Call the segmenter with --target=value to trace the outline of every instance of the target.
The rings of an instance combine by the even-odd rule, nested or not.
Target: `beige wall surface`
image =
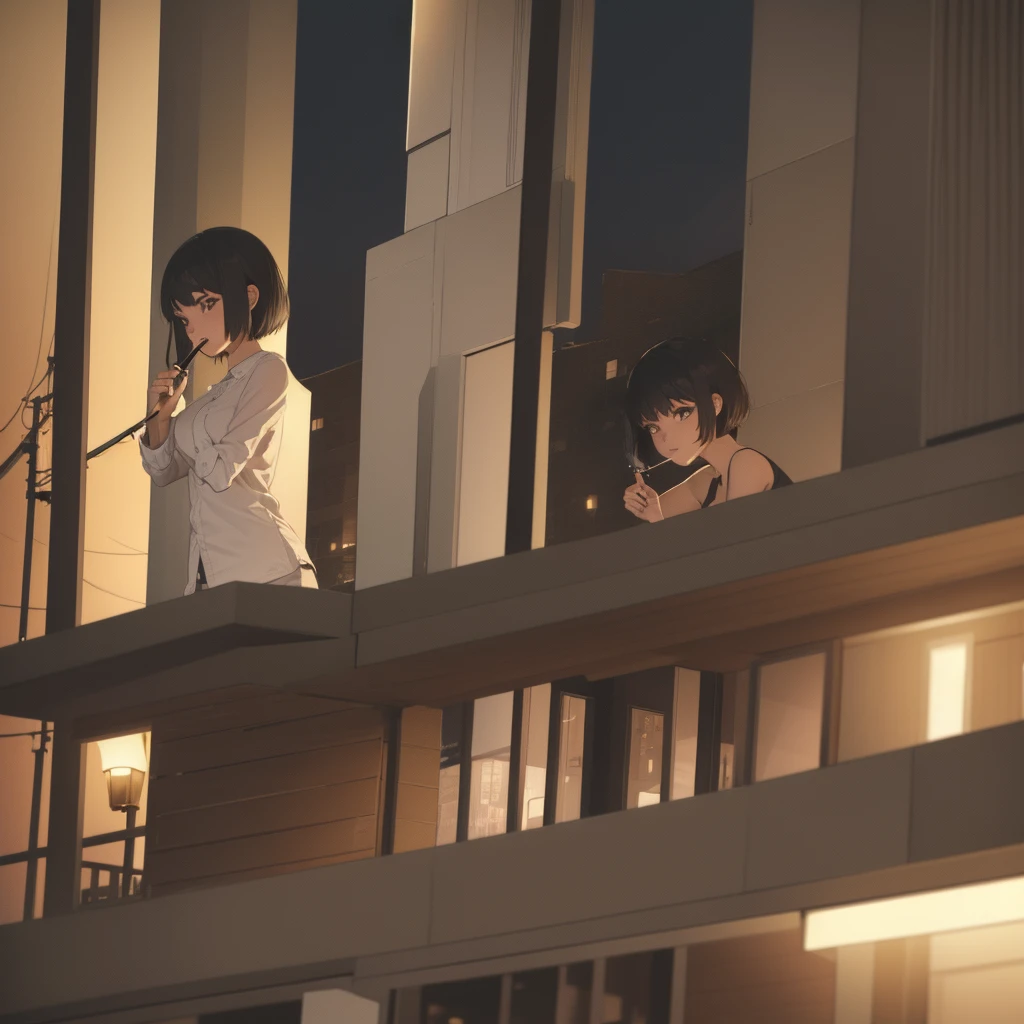
[[[780,0],[755,4],[747,178],[748,182],[740,353],[740,367],[751,393],[752,413],[738,436],[741,442],[764,451],[796,481],[838,471],[841,464],[843,394],[857,75],[859,0],[830,0],[826,4],[803,0]]]
[[[0,462],[18,445],[25,432],[17,412],[24,396],[45,372],[54,326],[61,169],[66,3],[61,0],[39,0],[29,3],[6,0],[0,4],[0,94],[8,99],[0,107],[0,134],[5,157],[0,163],[0,304],[5,311],[1,346],[4,370],[0,377],[0,428],[14,414],[9,426],[0,433]],[[0,644],[17,640],[25,533],[27,461],[23,458],[0,483]],[[44,632],[45,595],[49,505],[37,502],[29,637]],[[49,438],[44,436],[39,468],[49,468]]]
[[[88,448],[94,448],[140,418],[145,409],[149,364],[147,338],[150,316],[160,17],[160,0],[106,0],[101,7],[93,218],[89,387]],[[150,483],[140,468],[136,441],[128,439],[89,462],[86,491],[82,618],[83,623],[133,610],[145,604],[146,594]]]
[[[1024,611],[1003,610],[889,631],[880,636],[850,639],[845,642],[842,659],[842,692],[839,731],[839,759],[843,761],[926,742],[929,694],[929,649],[945,643],[962,642],[967,645],[968,665],[965,731],[974,731],[1020,720],[1024,714]]]

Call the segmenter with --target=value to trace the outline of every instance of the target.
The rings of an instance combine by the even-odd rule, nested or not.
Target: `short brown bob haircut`
[[[213,292],[223,297],[226,334],[233,341],[244,332],[249,339],[258,340],[274,333],[287,321],[289,314],[289,298],[282,274],[267,246],[251,232],[235,227],[213,227],[198,233],[184,242],[169,259],[163,275],[160,294],[161,313],[170,325],[167,352],[169,366],[172,336],[175,344],[176,361],[179,365],[192,348],[185,326],[175,314],[174,304],[184,307],[194,305],[193,292]],[[257,286],[259,297],[254,308],[249,310],[247,290],[249,283]]]
[[[645,424],[656,421],[659,413],[668,416],[672,414],[672,400],[692,403],[696,406],[700,442],[705,444],[736,429],[746,419],[750,408],[749,395],[737,367],[716,345],[704,339],[676,337],[662,342],[647,350],[630,373],[626,388],[625,411],[632,439],[634,459],[641,464],[650,464],[657,456]],[[721,395],[722,408],[716,417],[713,394]]]

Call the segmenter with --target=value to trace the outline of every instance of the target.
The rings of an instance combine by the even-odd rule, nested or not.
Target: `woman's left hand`
[[[657,492],[643,481],[642,475],[638,471],[635,475],[637,482],[625,490],[624,497],[625,508],[638,518],[648,522],[657,522],[664,519],[659,497]]]

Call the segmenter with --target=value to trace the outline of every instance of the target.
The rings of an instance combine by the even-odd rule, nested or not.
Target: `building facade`
[[[754,2],[743,249],[679,277],[607,266],[606,338],[555,351],[554,334],[579,324],[587,213],[587,137],[601,3],[413,3],[406,233],[368,253],[358,461],[359,555],[352,592],[230,584],[0,648],[0,714],[26,756],[44,740],[37,785],[6,756],[0,1022],[352,1021],[379,1024],[715,1024],[744,1020],[857,1024],[1019,1021],[1024,998],[1024,380],[1019,373],[1020,165],[1020,11],[1008,0]],[[665,330],[711,333],[733,346],[755,402],[739,439],[771,452],[796,483],[656,524],[579,533],[559,504],[579,501],[587,471],[555,481],[563,428],[614,409],[584,411],[584,372],[620,388],[622,370]],[[312,448],[333,410],[313,386]],[[513,426],[534,417],[536,444],[517,448]],[[509,523],[524,514],[534,529],[517,547]],[[351,500],[336,475],[324,509]],[[509,480],[544,481],[523,499]]]

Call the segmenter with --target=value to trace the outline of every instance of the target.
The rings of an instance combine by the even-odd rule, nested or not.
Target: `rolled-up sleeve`
[[[149,448],[140,437],[139,442],[143,468],[158,486],[165,486],[187,475],[189,466],[176,448],[174,426],[176,421],[171,417],[168,434],[162,445],[156,448]]]
[[[194,425],[193,434],[197,450],[194,469],[197,476],[216,491],[225,491],[246,465],[257,449],[265,434],[281,416],[285,406],[288,383],[288,370],[283,360],[275,358],[264,358],[249,376],[237,407],[221,440],[215,443],[198,417]]]

